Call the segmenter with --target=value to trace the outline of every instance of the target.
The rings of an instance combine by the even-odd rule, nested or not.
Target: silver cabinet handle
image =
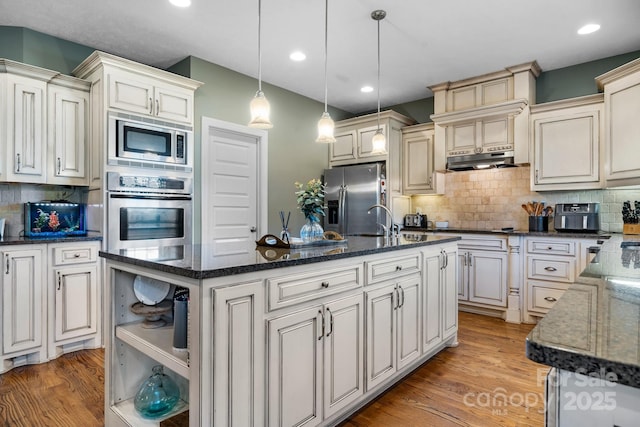
[[[557,271],[558,270],[554,267],[548,266],[549,267],[545,267],[544,270],[551,272]]]
[[[59,156],[57,159],[57,174],[60,175],[61,173],[61,159]]]
[[[159,102],[157,98],[156,101],[156,116],[159,115]]]
[[[62,282],[61,275],[61,274],[58,270],[57,275],[58,283],[57,290],[60,291],[61,289],[61,280]]]
[[[16,154],[17,158],[17,168],[16,172],[20,172],[21,167],[21,163],[20,154],[18,153]]]
[[[321,282],[322,289],[323,288],[328,288],[329,286],[329,282]]]
[[[445,250],[441,251],[443,252],[444,265],[443,269],[446,269],[448,266],[448,254]]]
[[[153,114],[153,100],[150,96],[149,101],[149,114]]]
[[[398,285],[395,286],[393,294],[392,297],[393,299],[394,295],[396,300],[394,306],[394,310],[397,310],[399,307],[399,301],[400,297],[399,296]]]
[[[5,274],[9,274],[9,270],[10,264],[9,255],[7,254],[5,255],[6,261],[6,270]]]
[[[535,183],[538,184],[538,171],[536,168],[535,173]]]
[[[546,301],[551,302],[556,302],[557,300],[557,299],[553,297],[548,296],[544,298]]]
[[[328,307],[326,309],[329,315],[329,324],[330,326],[329,331],[326,335],[326,337],[328,337],[333,333],[333,329],[334,325],[333,315]]]
[[[324,315],[322,310],[319,310],[318,313],[321,317],[322,318],[321,323],[321,333],[319,337],[318,336],[318,340],[321,340],[323,337],[325,333],[325,320]]]
[[[404,306],[405,299],[405,295],[404,290],[402,287],[403,286],[398,286],[399,289],[402,297],[401,300],[401,304],[400,302],[398,308],[400,308]]]

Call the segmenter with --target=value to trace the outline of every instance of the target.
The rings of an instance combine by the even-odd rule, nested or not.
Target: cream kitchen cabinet
[[[362,340],[357,338],[363,336],[363,311],[362,292],[358,291],[348,296],[286,314],[267,320],[268,412],[268,426],[316,425],[358,399],[364,394],[363,379],[364,354]]]
[[[505,238],[475,235],[464,235],[459,243],[458,262],[459,273],[458,282],[458,297],[460,305],[471,312],[486,308],[503,312],[506,308],[508,287],[507,282],[508,257]]]
[[[152,117],[193,125],[193,90],[184,88],[166,81],[159,80],[157,76],[149,76],[133,71],[120,69],[108,74],[108,81],[109,107],[116,109]]]
[[[367,390],[372,390],[395,374],[399,370],[408,365],[421,355],[421,343],[422,281],[420,273],[414,273],[407,276],[394,280],[386,282],[373,289],[368,289],[365,293],[367,312],[366,324],[367,360],[366,384]]]
[[[524,239],[525,251],[525,298],[524,317],[525,321],[532,322],[539,317],[543,317],[564,293],[569,286],[586,266],[589,261],[590,255],[588,248],[597,245],[597,239],[528,237]]]
[[[402,128],[415,123],[415,121],[391,110],[380,113],[380,127],[385,135],[387,142],[387,154],[380,155],[372,153],[372,146],[371,141],[378,128],[378,114],[370,114],[337,122],[335,128],[336,142],[329,145],[329,163],[330,167],[359,163],[367,163],[377,161],[386,162],[387,191],[394,195],[402,195]]]
[[[47,166],[47,184],[88,186],[88,161],[90,149],[89,139],[89,100],[90,82],[67,76],[56,76],[48,86],[47,98],[48,108],[47,119],[48,123]]]
[[[435,173],[434,158],[435,154],[434,137],[435,136],[433,123],[428,123],[404,127],[402,131],[403,161],[402,167],[403,175],[403,194],[407,195],[420,194],[444,194],[444,177]]]
[[[46,258],[45,245],[21,245],[19,246],[3,246],[0,252],[2,256],[2,327],[2,350],[0,354],[0,374],[20,365],[35,363],[40,363],[47,360],[46,351],[46,277],[44,263]]]
[[[457,250],[456,245],[424,251],[424,282],[422,316],[422,350],[423,354],[428,353],[435,349],[444,341],[457,333],[457,321],[458,301],[456,289],[456,254]]]
[[[599,89],[604,90],[605,130],[604,147],[604,177],[607,188],[640,184],[640,158],[638,154],[638,141],[637,137],[640,133],[640,58],[626,64],[597,77],[596,81]]]
[[[99,277],[98,252],[100,248],[100,242],[76,242],[70,243],[49,244],[48,317],[48,355],[50,359],[55,358],[66,352],[87,348],[96,348],[102,345],[102,335],[100,327],[101,309],[100,311],[101,291],[98,287]]]
[[[604,183],[603,175],[600,169],[604,125],[603,94],[594,95],[531,106],[531,133],[530,140],[533,145],[533,163],[531,169],[531,187],[532,191],[583,189],[598,189],[603,187]]]

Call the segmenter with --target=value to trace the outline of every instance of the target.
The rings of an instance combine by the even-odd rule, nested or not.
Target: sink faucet
[[[380,208],[386,211],[388,223],[389,222],[389,226],[382,225],[386,235],[389,237],[397,236],[398,228],[394,225],[393,220],[393,215],[392,211],[385,206],[380,204],[375,204],[368,209],[367,213],[370,214],[371,210],[375,208]]]

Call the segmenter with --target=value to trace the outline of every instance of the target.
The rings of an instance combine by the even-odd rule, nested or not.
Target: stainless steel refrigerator
[[[382,162],[356,165],[335,167],[324,171],[324,178],[326,185],[325,201],[327,208],[327,213],[324,223],[324,229],[328,231],[334,231],[344,235],[384,235],[384,230],[381,224],[387,224],[386,212],[382,209],[376,208],[367,213],[368,209],[375,204],[385,204],[385,178]]]

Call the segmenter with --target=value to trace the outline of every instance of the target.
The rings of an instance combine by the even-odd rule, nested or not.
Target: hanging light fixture
[[[325,0],[325,64],[324,73],[325,85],[324,108],[324,112],[318,122],[318,136],[315,142],[324,143],[332,143],[336,142],[334,135],[335,124],[327,110],[327,75],[328,29],[328,0]]]
[[[261,88],[261,9],[261,0],[258,0],[258,90],[255,95],[250,104],[251,120],[249,127],[264,129],[271,129],[273,126],[269,119],[270,111],[270,105]]]
[[[371,18],[377,22],[377,31],[378,35],[377,44],[377,78],[378,82],[377,107],[377,130],[372,139],[372,154],[386,154],[386,139],[381,127],[380,126],[380,21],[386,17],[386,12],[383,10],[376,10],[371,13]]]

